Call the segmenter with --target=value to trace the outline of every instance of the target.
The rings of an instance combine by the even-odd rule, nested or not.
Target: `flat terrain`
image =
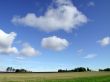
[[[110,72],[79,72],[81,73],[77,72],[74,72],[70,73],[0,73],[0,82],[110,82]]]

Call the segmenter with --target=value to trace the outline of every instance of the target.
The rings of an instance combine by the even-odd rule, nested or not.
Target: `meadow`
[[[0,73],[0,82],[110,82],[110,72],[72,72],[70,73]]]

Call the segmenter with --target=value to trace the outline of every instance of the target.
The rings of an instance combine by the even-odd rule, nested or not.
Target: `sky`
[[[99,68],[105,68],[110,66],[110,8],[110,0],[0,0],[0,70],[5,70],[6,68],[7,67],[22,68],[33,71],[56,71],[59,69],[72,69],[76,67],[88,67],[94,70],[96,70]]]

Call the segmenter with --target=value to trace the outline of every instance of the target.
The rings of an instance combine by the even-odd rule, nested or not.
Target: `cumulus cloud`
[[[96,57],[98,55],[94,54],[89,54],[84,57],[86,59],[92,59]]]
[[[11,53],[17,54],[18,52],[17,48],[12,46],[15,38],[16,37],[16,33],[14,32],[9,33],[5,33],[4,31],[0,29],[0,53],[5,54],[13,54]]]
[[[110,45],[110,37],[104,37],[104,38],[98,41],[98,42],[101,46],[105,46]]]
[[[53,5],[49,6],[47,10],[44,14],[45,15],[39,16],[38,16],[34,13],[29,13],[25,16],[24,17],[18,16],[13,17],[12,22],[16,24],[20,24],[31,27],[40,29],[48,32],[52,31],[61,30],[67,31],[71,31],[71,30],[76,28],[84,23],[87,23],[88,20],[86,16],[80,11],[76,8],[70,0],[53,0]]]
[[[19,54],[22,56],[35,56],[40,54],[41,53],[37,50],[36,50],[27,43],[25,43],[24,42],[23,47],[20,51]]]
[[[34,56],[39,54],[41,53],[37,50],[36,50],[31,46],[27,43],[24,43],[22,48],[23,49],[19,50],[15,47],[12,46],[16,37],[17,34],[15,32],[7,33],[0,29],[0,53],[3,54],[9,54],[7,55],[12,54],[14,54],[18,56],[20,56],[20,57],[16,57],[20,59],[22,55],[23,56]]]
[[[50,36],[52,37],[43,38],[41,43],[42,47],[56,51],[60,51],[66,49],[64,48],[68,47],[69,43],[66,39],[63,39],[56,36]]]

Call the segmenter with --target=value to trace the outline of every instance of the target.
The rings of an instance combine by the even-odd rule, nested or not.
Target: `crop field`
[[[75,73],[77,72],[74,72],[70,73],[0,73],[0,82],[110,82],[110,72],[79,72]]]

